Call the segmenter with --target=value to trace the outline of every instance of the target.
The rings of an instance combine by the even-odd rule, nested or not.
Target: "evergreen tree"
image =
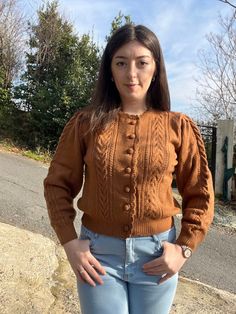
[[[9,86],[6,87],[4,83],[4,76],[5,78],[4,71],[4,70],[1,66],[0,68],[0,136],[6,136],[6,130],[10,127],[9,123],[9,119],[7,119],[8,116],[10,111],[11,103],[11,91]]]
[[[129,24],[134,24],[131,19],[130,15],[124,15],[120,10],[118,14],[115,18],[114,18],[111,24],[111,28],[110,33],[107,37],[106,35],[106,41],[109,41],[110,38],[117,29],[124,25]]]
[[[31,32],[29,43],[30,47],[30,51],[26,57],[26,64],[27,68],[22,77],[22,83],[15,88],[15,98],[19,100],[18,108],[26,113],[27,121],[25,124],[27,128],[22,135],[24,141],[30,146],[34,148],[38,146],[46,148],[51,150],[55,148],[62,130],[69,118],[80,108],[87,105],[91,96],[90,94],[97,76],[99,61],[99,49],[93,42],[88,34],[86,34],[79,38],[74,34],[72,26],[68,21],[64,21],[59,14],[57,0],[50,3],[46,3],[46,8],[42,7],[38,12],[38,25],[29,25]]]

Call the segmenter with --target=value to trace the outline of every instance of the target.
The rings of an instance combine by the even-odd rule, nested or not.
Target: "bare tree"
[[[227,4],[236,9],[236,5],[232,4],[230,1],[224,0],[219,0],[219,1]]]
[[[3,79],[3,87],[8,88],[13,80],[16,76],[22,65],[24,44],[24,32],[26,28],[26,25],[24,16],[17,7],[17,0],[0,0],[0,67],[4,76]]]
[[[221,28],[221,33],[219,34],[211,33],[206,36],[209,46],[209,50],[201,50],[199,53],[199,65],[200,75],[196,79],[198,86],[196,92],[196,98],[198,102],[197,109],[206,119],[214,122],[218,119],[231,119],[236,118],[236,17],[236,11],[229,17],[224,17],[220,16],[219,21]]]

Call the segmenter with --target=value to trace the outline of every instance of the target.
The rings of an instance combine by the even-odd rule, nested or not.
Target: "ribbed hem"
[[[93,219],[89,216],[84,213],[82,220],[82,224],[87,228],[97,233],[109,236],[113,236],[121,238],[124,238],[140,236],[148,236],[159,233],[164,232],[170,229],[174,225],[174,221],[172,217],[167,218],[155,221],[142,222],[138,221],[134,221],[134,223],[132,226],[129,222],[121,224],[112,223],[108,221],[107,222],[103,221],[98,221],[97,219]]]
[[[172,217],[168,217],[158,220],[150,220],[146,222],[134,221],[134,224],[132,230],[132,236],[136,236],[141,235],[145,236],[147,235],[151,235],[164,232],[172,228],[174,224],[174,221]]]

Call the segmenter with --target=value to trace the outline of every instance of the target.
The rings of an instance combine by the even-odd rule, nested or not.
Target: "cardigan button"
[[[130,187],[128,186],[125,187],[125,192],[128,192],[126,193],[130,192]]]
[[[127,173],[131,173],[132,169],[130,167],[126,167],[128,168],[125,168],[125,172]]]
[[[125,204],[124,206],[124,210],[127,211],[130,209],[130,204]]]
[[[130,226],[128,225],[124,225],[123,230],[126,232],[130,230]]]
[[[133,139],[136,137],[135,134],[130,134],[128,137],[128,138]]]
[[[127,153],[130,154],[131,154],[135,151],[134,150],[133,148],[129,148],[128,150],[127,148]]]

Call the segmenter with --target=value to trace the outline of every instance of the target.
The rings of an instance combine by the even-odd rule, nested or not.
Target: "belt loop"
[[[159,239],[160,250],[161,249],[163,248],[163,244],[161,239]]]
[[[91,240],[92,240],[97,237],[97,234],[95,233],[91,230],[82,225],[81,228],[83,230],[82,233],[83,233]]]
[[[153,234],[152,236],[155,242],[156,242],[156,246],[158,250],[162,249],[162,247],[163,247],[161,238],[156,234]]]
[[[152,237],[154,241],[158,241],[159,239],[159,237],[155,234],[153,234]]]

